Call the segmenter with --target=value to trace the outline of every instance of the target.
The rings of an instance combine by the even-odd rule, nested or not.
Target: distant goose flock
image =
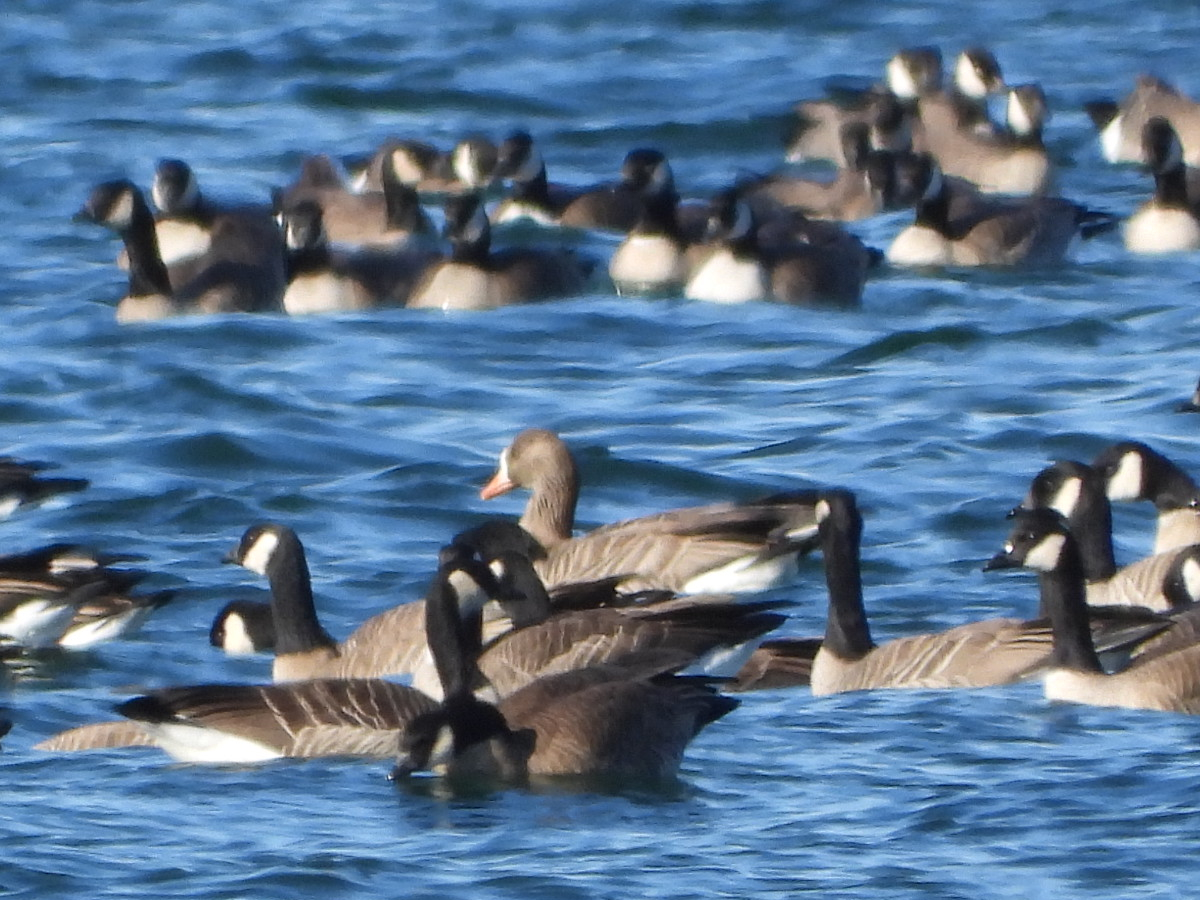
[[[154,690],[33,744],[39,753],[157,750],[189,763],[253,763],[282,758],[347,757],[389,761],[396,779],[424,772],[519,782],[562,775],[660,779],[674,777],[692,738],[754,700],[730,695],[808,687],[813,696],[882,689],[965,689],[1039,680],[1048,700],[1200,714],[1200,488],[1181,466],[1132,439],[1101,448],[1091,463],[1063,459],[1033,474],[1027,496],[996,516],[997,551],[984,568],[1033,570],[1039,586],[1012,614],[875,643],[861,569],[864,518],[854,491],[834,486],[653,513],[576,533],[581,474],[566,440],[535,426],[512,437],[480,497],[530,492],[520,520],[492,519],[442,539],[424,596],[377,612],[340,639],[322,626],[301,537],[284,522],[249,523],[226,560],[268,580],[271,602],[233,601],[214,618],[208,641],[226,655],[265,655],[262,683],[199,683]],[[129,284],[115,311],[122,323],[201,313],[361,311],[384,307],[485,310],[600,291],[729,303],[760,301],[853,307],[880,266],[1057,266],[1073,241],[1120,228],[1128,252],[1158,254],[1200,249],[1200,107],[1159,79],[1141,76],[1127,99],[1088,104],[1105,160],[1145,165],[1154,189],[1128,220],[1055,195],[1056,169],[1043,141],[1051,113],[1040,85],[1007,85],[994,55],[979,46],[961,51],[946,84],[940,50],[922,46],[898,51],[870,90],[796,104],[785,156],[790,163],[826,162],[837,174],[817,181],[790,170],[739,178],[709,198],[682,198],[666,155],[651,146],[630,149],[612,180],[579,187],[550,181],[542,149],[528,132],[516,130],[498,143],[472,133],[447,152],[413,139],[388,139],[351,178],[331,156],[310,156],[293,182],[258,202],[225,204],[207,197],[185,160],[161,160],[148,195],[126,178],[93,186],[79,217],[117,232]],[[40,654],[65,652],[128,635],[175,592],[136,590],[151,574],[125,554],[62,542],[0,558],[0,687],[14,691]],[[754,595],[798,581],[798,558],[817,551],[822,557],[828,606],[823,635],[790,634],[783,603]],[[68,503],[87,481],[47,475],[48,464],[0,458],[0,515],[46,501]],[[1116,559],[1110,501],[1153,502],[1158,514],[1152,555],[1120,566]],[[850,230],[854,223],[910,207],[914,215],[886,248],[869,248]],[[616,236],[607,260],[554,230],[604,231]],[[514,222],[534,223],[539,240],[506,241]],[[987,100],[1004,96],[1005,121],[991,120]],[[13,726],[0,714],[0,737]],[[1200,392],[1183,409],[1200,409]]]

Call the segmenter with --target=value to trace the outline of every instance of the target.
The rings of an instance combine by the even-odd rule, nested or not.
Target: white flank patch
[[[331,273],[322,273],[302,276],[293,280],[287,287],[282,302],[286,312],[293,315],[300,315],[354,309],[358,306],[355,291],[351,283]]]
[[[886,257],[889,262],[897,265],[914,266],[939,266],[951,264],[953,256],[952,243],[932,229],[914,225],[906,228],[896,237],[886,252]]]
[[[1143,490],[1143,461],[1139,453],[1131,450],[1122,457],[1115,472],[1109,477],[1106,487],[1107,496],[1113,501],[1134,501],[1141,498]]]
[[[1065,535],[1054,533],[1046,536],[1033,547],[1026,555],[1025,564],[1028,568],[1043,572],[1048,572],[1053,570],[1057,567],[1066,539]]]
[[[725,248],[710,256],[688,282],[684,292],[688,299],[719,303],[739,303],[765,299],[768,294],[766,275],[761,264],[755,260],[738,259]]]
[[[53,645],[63,633],[74,615],[74,606],[56,599],[32,598],[19,604],[0,620],[0,634],[10,638],[17,643],[29,648],[39,648]]]
[[[78,649],[109,641],[129,634],[142,625],[152,609],[147,606],[129,608],[120,613],[89,621],[78,626],[69,627],[57,642],[60,647]]]
[[[259,535],[241,560],[241,565],[247,569],[260,575],[266,575],[268,566],[279,542],[279,537],[274,531],[266,530]]]
[[[1057,511],[1065,517],[1069,518],[1073,512],[1080,498],[1082,489],[1082,480],[1077,477],[1070,477],[1064,481],[1049,504],[1051,508]]]
[[[683,593],[735,593],[763,591],[783,584],[796,577],[798,570],[794,554],[786,554],[763,560],[754,555],[739,558],[723,566],[703,572],[689,580],[683,587]]]
[[[160,723],[137,723],[149,733],[157,745],[178,761],[192,763],[225,763],[229,764],[259,762],[282,758],[283,754],[277,750],[257,742],[199,725],[182,722]]]
[[[740,644],[717,647],[697,659],[680,673],[686,675],[703,675],[719,678],[734,678],[765,638],[758,638]]]
[[[655,235],[634,234],[629,236],[618,248],[610,261],[609,270],[610,277],[623,293],[634,293],[640,290],[659,290],[669,288],[682,283],[686,275],[682,257],[676,244],[666,237]]]
[[[1147,254],[1176,253],[1200,249],[1200,222],[1187,210],[1148,207],[1139,211],[1127,221],[1124,230],[1125,247],[1132,252]]]
[[[1115,163],[1133,160],[1125,160],[1122,155],[1122,135],[1124,114],[1118,114],[1100,133],[1099,137],[1102,155],[1109,163]]]

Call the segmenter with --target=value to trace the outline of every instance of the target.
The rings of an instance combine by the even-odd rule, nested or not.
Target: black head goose
[[[1124,239],[1127,249],[1140,253],[1168,253],[1200,249],[1200,212],[1189,196],[1187,176],[1182,147],[1177,134],[1167,119],[1156,115],[1146,122],[1142,135],[1146,165],[1154,177],[1154,195],[1127,220],[1124,226]]]
[[[815,531],[812,494],[802,492],[743,503],[730,503],[679,509],[608,525],[580,537],[572,536],[580,482],[575,460],[558,434],[534,427],[521,432],[502,453],[496,473],[480,494],[486,501],[521,486],[533,492],[519,523],[546,549],[546,559],[534,561],[536,569],[549,587],[568,582],[590,581],[617,575],[626,578],[626,588],[655,587],[688,592],[763,589],[795,573],[795,556],[811,547]]]
[[[941,90],[943,81],[943,61],[940,49],[934,46],[919,46],[900,50],[889,60],[885,67],[886,84],[891,93],[905,103],[913,104],[921,98],[934,95]]]
[[[557,225],[563,212],[570,203],[582,194],[583,190],[549,182],[544,161],[530,134],[522,129],[507,136],[499,145],[496,169],[497,177],[508,181],[510,185],[508,195],[492,210],[491,219],[497,224],[528,219],[543,225]]]
[[[371,309],[383,306],[403,306],[424,271],[440,257],[436,250],[418,245],[389,247],[376,246],[345,249],[331,247],[324,228],[321,207],[313,201],[305,200],[282,212],[283,228],[288,251],[288,285],[283,297],[283,309],[290,314]]]
[[[411,294],[408,304],[412,308],[464,309],[477,310],[572,296],[584,291],[593,263],[570,248],[556,247],[516,246],[492,250],[490,224],[479,194],[463,194],[447,200],[445,233],[452,247],[449,258],[429,266]]]
[[[1074,236],[1091,237],[1116,227],[1112,215],[1093,211],[1066,199],[1045,197],[1003,200],[951,189],[951,182],[931,157],[925,157],[922,196],[917,206],[915,221],[895,238],[885,254],[890,262],[898,265],[931,266],[1047,266],[1062,263]]]
[[[1014,527],[1003,550],[987,564],[990,569],[1025,567],[1038,572],[1041,601],[1053,625],[1053,661],[1042,676],[1047,699],[1098,705],[1200,714],[1200,645],[1193,644],[1173,652],[1135,658],[1126,668],[1109,675],[1102,668],[1090,633],[1082,564],[1076,544],[1063,518],[1051,509],[1018,510]]]
[[[1189,586],[1179,575],[1179,558],[1192,556],[1193,548],[1175,549],[1149,556],[1121,568],[1117,568],[1112,539],[1112,517],[1103,474],[1082,462],[1066,460],[1058,462],[1044,469],[1034,477],[1027,495],[1020,508],[1050,508],[1064,516],[1074,537],[1086,579],[1087,600],[1090,606],[1130,605],[1161,611],[1200,599],[1200,595],[1183,597],[1180,592]]]
[[[1200,490],[1190,476],[1165,456],[1142,442],[1122,441],[1105,448],[1091,463],[1104,479],[1107,495],[1113,501],[1152,501],[1158,513],[1153,550],[1155,554],[1200,542]]]
[[[292,208],[305,201],[314,203],[321,209],[325,232],[332,243],[356,246],[384,240],[389,230],[387,202],[382,191],[363,193],[357,193],[350,188],[346,174],[340,163],[325,153],[305,157],[302,161],[299,174],[291,184],[276,192],[275,203],[277,214]]]
[[[0,518],[5,518],[22,507],[35,505],[62,494],[80,491],[86,488],[89,483],[87,479],[49,476],[43,474],[46,470],[54,468],[55,464],[46,462],[26,460],[0,455]]]
[[[860,301],[867,274],[874,261],[871,251],[853,236],[830,223],[820,230],[803,221],[799,230],[790,235],[776,222],[766,230],[774,239],[765,241],[756,215],[750,204],[742,200],[736,188],[716,195],[710,205],[709,243],[696,249],[704,251],[691,266],[692,271],[683,291],[686,298],[731,304],[761,299],[802,305],[824,302],[852,305]]]
[[[1107,161],[1115,163],[1126,162],[1147,163],[1142,135],[1145,126],[1152,117],[1162,117],[1168,120],[1179,136],[1184,152],[1185,161],[1192,166],[1200,165],[1200,105],[1160,78],[1145,74],[1136,77],[1132,92],[1120,104],[1110,100],[1089,102],[1085,107],[1099,133],[1101,152]]]
[[[234,600],[226,604],[214,618],[209,637],[210,644],[229,655],[241,656],[274,651],[275,637],[271,603],[249,600]]]
[[[645,212],[647,198],[674,197],[674,181],[669,165],[660,151],[652,148],[637,148],[628,152],[623,159],[618,180],[614,183],[604,184],[584,191],[564,207],[559,217],[559,224],[566,227],[629,233],[637,226]]]
[[[452,177],[451,154],[423,141],[405,138],[391,137],[383,141],[367,162],[352,180],[352,189],[358,193],[381,193],[383,189],[385,166],[390,165],[401,182],[419,191],[431,192],[428,187],[436,181],[442,184]]]
[[[129,261],[129,293],[119,302],[116,312],[118,321],[126,322],[157,319],[179,314],[278,311],[285,283],[283,244],[276,228],[272,236],[256,229],[249,233],[241,227],[241,220],[222,217],[214,221],[209,248],[203,255],[187,261],[190,273],[186,283],[174,285],[159,253],[154,220],[140,190],[129,180],[116,180],[95,187],[78,217],[113,229],[123,240]]]

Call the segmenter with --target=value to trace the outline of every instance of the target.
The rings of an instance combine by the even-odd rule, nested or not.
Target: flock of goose
[[[209,639],[228,653],[272,653],[271,684],[188,684],[157,690],[118,704],[120,719],[85,723],[40,741],[33,749],[46,752],[158,748],[187,763],[247,763],[287,757],[337,756],[395,760],[394,776],[420,772],[511,780],[560,775],[658,779],[674,775],[693,736],[740,705],[730,693],[809,686],[813,696],[865,690],[985,687],[1041,678],[1047,699],[1185,713],[1200,712],[1200,487],[1174,463],[1144,444],[1124,441],[1104,449],[1091,463],[1060,461],[1038,473],[1013,513],[1011,535],[985,568],[1027,567],[1040,575],[1038,618],[995,618],[875,644],[868,623],[859,568],[863,522],[853,492],[835,488],[776,495],[753,501],[677,509],[574,534],[579,475],[570,449],[555,433],[534,427],[515,436],[481,494],[485,500],[522,487],[532,493],[519,522],[492,518],[447,540],[424,598],[379,612],[340,641],[322,627],[301,540],[282,523],[253,524],[227,559],[269,580],[270,604],[234,603],[218,614]],[[165,599],[130,592],[137,577],[80,547],[54,546],[1,561],[0,626],[10,667],[29,646],[80,645],[69,637],[80,615],[110,623],[91,630],[92,640],[118,638]],[[828,595],[827,627],[821,637],[780,637],[781,602],[741,597],[796,579],[796,557],[815,549],[822,554]],[[1159,511],[1154,553],[1122,568],[1114,560],[1110,501],[1149,501]],[[85,486],[77,480],[46,478],[39,465],[5,461],[7,507]]]
[[[900,50],[886,65],[884,85],[798,104],[787,156],[794,161],[825,160],[839,166],[835,177],[816,181],[787,172],[742,178],[707,200],[681,200],[668,159],[653,147],[630,150],[616,180],[582,188],[550,182],[541,152],[528,132],[516,131],[498,144],[472,134],[446,153],[417,140],[386,140],[351,181],[339,162],[327,156],[308,157],[294,182],[260,203],[222,204],[205,197],[185,161],[162,160],[150,191],[157,214],[130,180],[109,181],[94,188],[80,215],[121,235],[130,287],[116,309],[119,321],[135,321],[185,313],[274,310],[298,313],[394,306],[451,309],[482,309],[570,296],[595,287],[599,261],[564,240],[555,245],[492,247],[492,233],[524,219],[548,229],[613,232],[624,236],[607,262],[607,277],[620,294],[672,295],[724,303],[767,299],[790,303],[859,303],[869,273],[881,263],[923,266],[1045,266],[1062,262],[1072,240],[1117,228],[1115,216],[1054,195],[1055,165],[1042,139],[1049,107],[1037,84],[1006,85],[994,55],[978,46],[960,52],[947,85],[938,48]],[[1142,75],[1123,102],[1098,101],[1089,106],[1107,160],[1143,163],[1154,177],[1154,194],[1123,224],[1124,242],[1133,253],[1161,253],[1200,249],[1200,182],[1189,165],[1200,165],[1200,106],[1157,78]],[[910,206],[916,215],[883,253],[864,245],[844,224]],[[443,242],[422,202],[441,197]],[[987,100],[1005,95],[1005,122],[990,119]]]

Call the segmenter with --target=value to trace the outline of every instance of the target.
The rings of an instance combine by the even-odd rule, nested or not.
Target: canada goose
[[[47,477],[42,474],[46,470],[54,468],[55,464],[46,462],[25,460],[0,455],[0,518],[5,518],[21,507],[35,505],[60,494],[81,491],[89,485],[88,480],[79,478]]]
[[[159,211],[155,219],[155,228],[161,258],[167,266],[174,286],[182,286],[177,273],[183,273],[184,281],[194,273],[194,267],[177,265],[195,257],[203,257],[210,249],[213,231],[219,219],[235,219],[238,223],[238,231],[248,240],[253,235],[269,246],[273,243],[275,231],[269,204],[223,204],[214,202],[202,194],[194,172],[183,160],[169,158],[158,161],[151,189],[151,199]]]
[[[905,103],[915,103],[920,97],[933,95],[941,89],[943,81],[943,63],[941,51],[932,45],[901,49],[885,65],[885,74],[887,86],[891,93]]]
[[[452,601],[431,601],[426,622],[427,638],[446,697],[439,709],[413,720],[402,733],[394,777],[429,767],[440,774],[465,774],[521,780],[530,775],[598,775],[660,779],[675,774],[687,744],[706,725],[737,707],[737,701],[719,696],[708,683],[666,674],[678,664],[657,658],[639,663],[631,658],[626,665],[596,665],[536,678],[494,705],[478,699],[471,691],[477,649],[481,644],[480,619],[469,617]]]
[[[860,121],[842,125],[840,137],[844,144],[843,155],[845,161],[834,180],[822,181],[777,175],[765,177],[746,187],[740,195],[752,205],[763,203],[799,210],[812,217],[840,221],[857,221],[877,214],[883,210],[881,194],[873,188],[867,173],[871,150],[868,126]]]
[[[925,157],[922,179],[924,190],[916,211],[915,221],[895,238],[886,253],[887,259],[897,265],[924,266],[1028,266],[1051,265],[1062,262],[1072,239],[1077,233],[1086,239],[1115,227],[1115,220],[1109,215],[1093,211],[1065,199],[1045,197],[1010,200],[991,199],[950,190],[948,180],[932,158]]]
[[[352,186],[355,193],[379,193],[383,191],[384,165],[390,163],[398,179],[404,184],[424,193],[433,193],[435,183],[438,191],[454,177],[453,172],[452,154],[423,141],[411,139],[387,138],[374,152],[363,169],[353,180]]]
[[[816,241],[807,233],[796,239],[771,246],[763,246],[757,218],[750,205],[739,198],[738,189],[718,193],[711,203],[709,234],[712,239],[702,262],[696,263],[684,289],[685,298],[727,303],[767,300],[796,304],[811,304],[823,301],[851,305],[859,302],[872,260],[871,252],[855,237],[838,229],[838,234]]]
[[[498,204],[491,214],[492,221],[497,224],[526,219],[545,225],[557,225],[564,209],[584,191],[549,182],[544,161],[531,136],[527,131],[517,130],[504,139],[498,147],[496,170],[497,178],[508,180],[511,186],[508,196]]]
[[[1107,675],[1101,667],[1089,630],[1082,564],[1076,544],[1062,517],[1052,509],[1018,510],[1014,527],[1003,550],[988,562],[986,569],[1026,567],[1037,571],[1042,604],[1052,621],[1054,648],[1051,665],[1042,677],[1047,699],[1116,707],[1137,708],[1200,714],[1200,643],[1170,653],[1135,658],[1125,669]]]
[[[446,206],[446,234],[451,244],[451,257],[428,267],[411,294],[408,305],[413,308],[462,309],[479,310],[577,295],[585,289],[593,263],[569,248],[513,247],[492,251],[490,225],[480,197],[473,193],[450,198]]]
[[[646,232],[670,225],[668,210],[673,209],[678,200],[671,168],[662,152],[652,148],[635,148],[627,153],[622,162],[619,181],[585,190],[565,206],[559,218],[559,224],[565,227],[621,232],[628,235],[640,226]]]
[[[1052,187],[1053,169],[1042,138],[1042,131],[1049,112],[1044,93],[1038,84],[1013,86],[1008,92],[1006,108],[1007,132],[987,134],[965,131],[948,134],[942,138],[933,154],[944,174],[965,179],[986,194],[1043,195]]]
[[[1124,224],[1124,238],[1127,249],[1140,253],[1166,253],[1200,249],[1200,213],[1189,198],[1182,146],[1176,133],[1167,119],[1156,115],[1147,121],[1142,134],[1146,164],[1154,177],[1155,187],[1153,197],[1139,208]]]
[[[569,449],[555,433],[534,427],[520,432],[501,454],[497,471],[480,493],[485,501],[522,486],[533,493],[519,522],[545,549],[547,558],[535,561],[535,568],[549,588],[568,582],[592,581],[616,575],[624,576],[623,590],[654,587],[682,592],[760,590],[779,582],[795,572],[795,556],[810,548],[815,531],[812,493],[799,492],[743,503],[729,503],[679,509],[611,524],[579,537],[572,537],[579,486],[578,469]]]
[[[846,490],[823,491],[816,507],[829,596],[829,612],[824,640],[812,663],[810,682],[814,696],[861,690],[909,688],[968,688],[1005,684],[1031,677],[1045,664],[1049,650],[1043,626],[1013,618],[998,618],[969,623],[943,632],[903,637],[878,646],[873,642],[863,604],[859,557],[862,522],[853,493]]]
[[[1099,133],[1102,156],[1109,162],[1147,162],[1142,136],[1146,123],[1155,116],[1166,118],[1176,131],[1183,147],[1185,162],[1193,166],[1200,166],[1200,106],[1163,80],[1147,74],[1137,75],[1133,91],[1119,104],[1107,100],[1090,102],[1084,105]]]
[[[158,250],[153,217],[140,190],[129,180],[108,181],[94,188],[78,217],[116,230],[124,242],[130,261],[128,295],[118,303],[116,314],[118,322],[143,321],[190,313],[278,311],[285,282],[282,236],[256,228],[246,229],[242,219],[222,216],[214,221],[208,252],[189,263],[194,273],[186,284],[173,287]]]
[[[1156,532],[1152,552],[1157,554],[1200,542],[1200,490],[1190,476],[1164,456],[1143,443],[1135,441],[1121,441],[1106,448],[1093,460],[1092,465],[1104,477],[1108,498],[1114,501],[1152,501],[1157,511]]]
[[[1116,565],[1112,541],[1112,518],[1103,475],[1091,466],[1070,460],[1058,462],[1044,469],[1035,476],[1021,508],[1051,508],[1065,517],[1074,537],[1085,575],[1087,600],[1090,606],[1134,605],[1156,610],[1168,610],[1180,602],[1179,594],[1169,595],[1166,579],[1179,557],[1192,555],[1193,548],[1171,550],[1144,558],[1119,569]],[[1187,587],[1177,576],[1176,581],[1179,588]],[[1199,596],[1188,596],[1185,602],[1194,602]]]
[[[413,674],[413,685],[438,698],[441,689],[425,639],[431,608],[471,606],[479,616],[488,598],[514,598],[528,602],[518,631],[497,638],[489,626],[487,652],[477,655],[479,671],[505,694],[542,673],[598,661],[606,662],[653,650],[669,651],[682,667],[719,648],[744,645],[778,626],[783,618],[769,611],[771,604],[741,605],[717,602],[574,611],[550,616],[551,602],[541,584],[518,580],[520,571],[506,553],[513,579],[502,592],[480,559],[461,555],[463,546],[475,550],[471,536],[458,537],[459,555],[443,561],[442,569],[467,572],[487,595],[461,586],[450,576],[435,578],[426,600],[405,604],[371,617],[339,645],[319,626],[303,549],[292,529],[271,524],[250,527],[231,560],[270,578],[276,655],[272,675],[276,682],[313,678],[365,678]]]
[[[829,160],[841,169],[853,166],[846,150],[856,151],[855,147],[846,145],[844,135],[846,126],[861,125],[865,127],[871,149],[901,151],[911,147],[911,118],[908,111],[892,92],[883,88],[875,88],[847,102],[835,99],[798,102],[793,108],[795,119],[786,141],[785,159],[792,163],[813,160]]]
[[[283,211],[283,228],[288,251],[288,285],[283,297],[284,310],[293,315],[329,311],[371,309],[382,306],[404,306],[414,285],[440,254],[434,249],[417,246],[396,248],[364,247],[353,250],[341,250],[331,247],[324,229],[321,207],[313,201],[304,200]]]
[[[388,758],[395,755],[399,730],[419,715],[436,708],[436,702],[410,687],[382,680],[324,679],[276,685],[207,684],[163,689],[120,703],[115,709],[127,720],[88,724],[59,733],[33,746],[36,751],[63,752],[145,746],[159,747],[179,761],[197,763],[249,763],[287,757],[298,758],[341,756]]]
[[[675,777],[687,745],[703,728],[737,708],[739,700],[721,695],[703,680],[666,675],[633,677],[619,669],[595,667],[542,678],[495,706],[468,695],[451,698],[438,709],[413,720],[403,731],[393,777],[404,777],[426,768],[438,774],[494,778],[520,782],[529,777],[598,776],[657,781]]]

